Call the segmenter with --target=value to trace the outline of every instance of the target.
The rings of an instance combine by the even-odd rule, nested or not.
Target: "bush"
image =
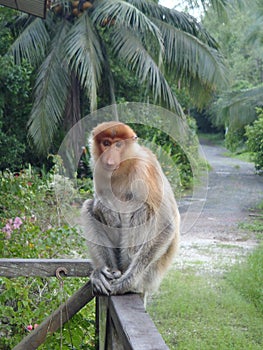
[[[75,228],[69,226],[61,215],[53,185],[54,173],[45,174],[44,170],[40,175],[30,167],[25,170],[14,174],[8,171],[0,174],[0,195],[1,199],[0,214],[0,255],[4,258],[41,258],[86,257],[85,249],[86,243]],[[11,349],[58,307],[67,297],[71,295],[85,283],[86,279],[69,278],[64,280],[63,291],[56,278],[39,278],[35,277],[29,278],[18,277],[12,279],[0,278],[0,349],[7,350]],[[70,325],[65,325],[63,336],[63,349],[69,349],[73,346],[77,349],[95,349],[95,314],[94,302],[90,303],[69,321]],[[49,349],[60,350],[60,331],[52,336],[48,336],[46,342],[40,349]]]
[[[245,137],[245,130],[243,126],[242,128],[233,130],[230,128],[227,133],[225,137],[225,144],[226,148],[230,150],[232,152],[239,152],[243,150],[244,150],[245,142],[246,138]]]
[[[263,108],[257,108],[258,118],[253,124],[246,127],[247,144],[249,151],[253,152],[252,159],[254,161],[256,170],[262,173],[263,169]]]
[[[21,65],[17,65],[12,61],[11,57],[6,56],[4,57],[0,57],[0,111],[0,171],[8,168],[13,171],[22,168],[22,164],[27,162],[29,158],[28,157],[34,158],[33,153],[27,142],[27,122],[31,106],[31,100],[30,96],[31,92],[31,80],[32,69],[25,61]]]

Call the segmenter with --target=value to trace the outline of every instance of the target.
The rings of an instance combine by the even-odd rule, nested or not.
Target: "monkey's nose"
[[[107,162],[104,166],[105,170],[109,171],[113,171],[118,169],[119,168],[119,164],[118,164],[115,162]]]

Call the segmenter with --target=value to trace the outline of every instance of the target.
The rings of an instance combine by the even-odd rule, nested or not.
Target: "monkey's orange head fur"
[[[123,123],[116,121],[111,121],[109,122],[104,122],[98,125],[93,129],[90,142],[92,154],[94,158],[94,161],[98,159],[100,155],[100,151],[98,147],[98,146],[101,142],[104,139],[108,139],[117,140],[115,139],[124,140],[133,139],[133,140],[137,139],[137,136],[135,132],[127,125]]]
[[[123,123],[115,121],[110,121],[112,122],[105,122],[100,124],[96,127],[93,130],[92,135],[99,143],[101,139],[106,138],[113,138],[111,139],[118,138],[123,140],[135,138],[137,137],[134,131],[127,125]]]

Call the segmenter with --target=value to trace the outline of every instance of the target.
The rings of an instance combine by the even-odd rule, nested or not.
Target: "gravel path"
[[[202,271],[221,272],[228,266],[247,254],[258,243],[251,233],[245,231],[239,228],[239,223],[248,220],[249,216],[249,209],[253,207],[258,203],[263,200],[263,177],[255,174],[254,164],[226,157],[222,154],[227,151],[223,147],[207,145],[202,145],[201,150],[212,168],[207,175],[202,178],[202,183],[196,186],[194,195],[190,197],[184,197],[179,203],[179,209],[181,213],[182,224],[181,227],[181,246],[179,255],[175,262],[183,267],[194,266]]]

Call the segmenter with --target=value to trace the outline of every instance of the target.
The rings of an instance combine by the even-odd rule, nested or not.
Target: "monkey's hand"
[[[111,287],[111,295],[126,294],[124,293],[132,292],[138,293],[142,292],[138,290],[133,282],[133,278],[131,276],[127,276],[123,275],[121,277],[114,280],[110,281]]]
[[[121,276],[121,272],[119,270],[115,269],[110,269],[109,267],[105,266],[106,267],[96,269],[91,273],[90,279],[92,287],[93,295],[109,295],[111,292],[111,285],[109,281],[120,277]]]

